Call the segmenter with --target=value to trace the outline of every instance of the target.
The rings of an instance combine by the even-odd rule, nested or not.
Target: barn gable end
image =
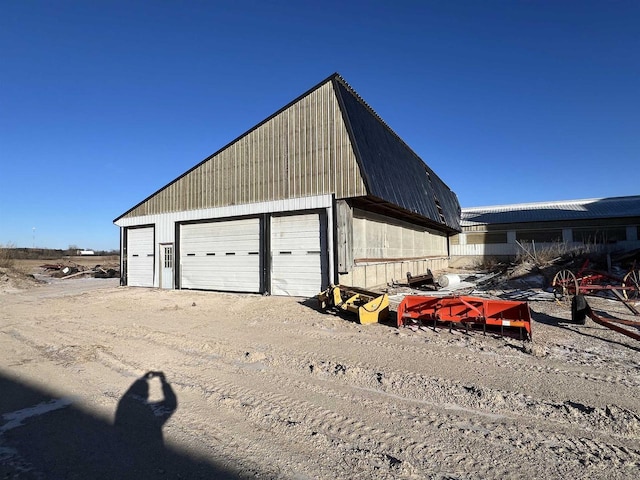
[[[325,81],[220,150],[118,218],[180,211],[328,194],[335,194],[337,198],[357,197],[367,194],[334,89],[333,81]]]

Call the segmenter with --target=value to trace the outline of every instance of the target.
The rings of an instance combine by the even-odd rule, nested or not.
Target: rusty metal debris
[[[419,288],[423,287],[428,286],[433,289],[437,288],[434,282],[434,277],[431,271],[427,269],[427,272],[423,274],[414,276],[409,272],[407,272],[407,285],[412,288]]]
[[[120,276],[119,269],[105,266],[97,265],[94,267],[87,267],[76,264],[63,265],[65,264],[44,264],[40,266],[49,272],[50,276],[56,277],[62,279],[67,279],[85,275],[94,277],[95,278],[116,278]]]

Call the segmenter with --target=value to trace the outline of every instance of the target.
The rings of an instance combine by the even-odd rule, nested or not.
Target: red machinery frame
[[[397,308],[397,324],[399,328],[408,324],[432,324],[434,331],[438,323],[448,323],[450,329],[455,324],[462,324],[467,331],[469,326],[477,328],[480,324],[486,334],[486,327],[499,327],[499,331],[503,335],[516,329],[521,339],[532,340],[530,311],[527,302],[504,300],[497,300],[466,296],[431,297],[425,296],[411,295],[405,297]]]
[[[636,331],[632,331],[617,324],[625,325],[627,327],[634,327],[640,331],[640,322],[636,321],[626,320],[608,317],[603,317],[597,314],[591,309],[583,295],[577,295],[572,298],[571,312],[572,316],[572,322],[584,325],[587,315],[596,323],[634,339],[640,341],[640,332]]]
[[[552,286],[556,299],[570,299],[570,297],[578,294],[587,295],[596,293],[600,291],[612,291],[621,293],[623,301],[639,299],[640,294],[640,270],[633,268],[626,274],[621,277],[589,268],[589,260],[587,259],[575,275],[571,270],[565,269],[561,270],[553,277]]]

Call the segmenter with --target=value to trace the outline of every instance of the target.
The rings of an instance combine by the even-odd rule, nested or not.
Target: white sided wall
[[[115,224],[122,228],[144,225],[153,226],[155,233],[155,254],[160,258],[160,244],[176,244],[176,223],[203,220],[227,219],[268,213],[273,214],[325,210],[327,225],[326,247],[328,262],[327,270],[329,282],[336,280],[341,284],[366,288],[372,288],[396,280],[404,280],[408,272],[417,275],[446,268],[448,264],[448,239],[445,233],[412,224],[389,217],[349,207],[345,201],[337,201],[336,238],[338,243],[334,246],[334,201],[331,195],[318,196],[179,212],[149,215],[119,219]],[[159,288],[161,262],[155,262],[154,286]]]
[[[432,271],[445,270],[449,265],[449,258],[445,256],[416,260],[396,261],[392,261],[369,263],[362,263],[354,265],[349,273],[343,274],[339,273],[339,284],[364,288],[373,288],[383,286],[394,281],[406,282],[407,272],[415,276],[426,273],[428,270]]]
[[[445,233],[425,228],[378,214],[364,211],[356,208],[353,212],[353,256],[355,262],[372,260],[413,259],[423,257],[448,256],[447,237]]]
[[[203,220],[211,220],[272,213],[298,212],[303,213],[307,210],[325,210],[329,227],[332,231],[333,219],[333,195],[321,195],[317,196],[274,201],[186,211],[121,218],[115,222],[121,229],[143,225],[153,226],[155,230],[155,253],[160,259],[160,244],[176,243],[175,233],[176,223]],[[330,231],[327,240],[328,259],[333,259],[333,235]],[[160,262],[155,262],[154,281],[154,287],[159,287],[159,274]],[[333,262],[329,261],[328,270],[328,278],[334,278]]]

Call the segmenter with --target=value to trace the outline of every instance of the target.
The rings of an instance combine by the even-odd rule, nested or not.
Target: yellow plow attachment
[[[357,314],[359,323],[364,325],[369,324],[376,323],[387,318],[389,313],[389,302],[387,294],[381,294],[354,287],[349,287],[338,285],[331,285],[328,289],[318,294],[317,298],[321,309],[338,309]]]

